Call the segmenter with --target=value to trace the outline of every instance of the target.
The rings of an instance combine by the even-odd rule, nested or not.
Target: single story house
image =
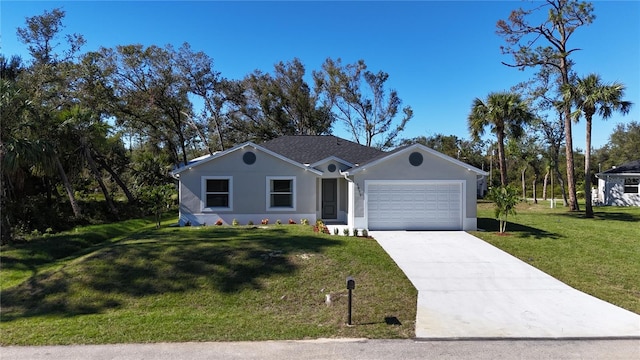
[[[487,176],[486,172],[417,143],[386,152],[327,134],[326,136],[284,136],[259,144],[248,142],[194,161],[174,171],[173,176],[179,180],[180,224],[213,224],[221,220],[226,224],[231,224],[235,218],[240,224],[259,223],[264,219],[286,223],[291,219],[297,223],[306,218],[312,225],[318,218],[329,224],[343,224],[352,229],[384,230],[389,229],[422,230],[477,230],[476,206],[478,178]]]
[[[640,160],[634,160],[595,175],[598,179],[598,184],[596,204],[619,206],[640,206]]]

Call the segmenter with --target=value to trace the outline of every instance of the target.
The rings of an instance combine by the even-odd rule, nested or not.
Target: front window
[[[230,177],[205,177],[203,180],[203,208],[211,210],[231,210],[232,206],[232,182]]]
[[[635,194],[637,195],[640,182],[640,178],[625,178],[624,181],[624,193]]]
[[[268,200],[267,198],[268,209],[273,210],[295,210],[295,177],[267,177],[267,192]]]

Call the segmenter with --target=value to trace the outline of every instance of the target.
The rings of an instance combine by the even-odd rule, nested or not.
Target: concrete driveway
[[[416,337],[425,339],[538,338],[640,338],[640,315],[631,312],[581,292],[563,283],[522,261],[465,232],[431,232],[375,231],[370,233],[394,260],[418,290],[416,329]]]

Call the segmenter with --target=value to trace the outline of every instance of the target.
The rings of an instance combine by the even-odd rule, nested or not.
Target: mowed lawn
[[[315,234],[311,226],[293,225],[270,225],[266,227],[166,227],[156,230],[150,222],[133,220],[122,223],[92,227],[2,248],[0,279],[0,345],[80,344],[297,339],[348,337],[387,338],[412,338],[414,333],[417,290],[373,239]],[[347,276],[353,276],[357,282],[353,297],[353,326],[347,326]]]
[[[636,313],[640,314],[640,207],[594,207],[595,217],[590,219],[584,217],[584,212],[570,212],[564,207],[550,209],[549,202],[544,201],[539,204],[522,203],[517,206],[517,215],[509,217],[506,236],[497,235],[498,224],[493,215],[493,203],[481,203],[478,207],[478,227],[485,230],[471,233],[577,289]]]

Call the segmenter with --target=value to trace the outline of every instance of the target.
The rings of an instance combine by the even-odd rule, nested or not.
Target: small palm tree
[[[498,149],[498,159],[502,186],[507,186],[507,173],[504,144],[506,135],[516,139],[520,138],[523,132],[522,127],[527,124],[531,123],[535,117],[533,113],[529,110],[527,103],[522,100],[519,94],[508,92],[490,93],[485,101],[477,98],[473,101],[471,111],[468,117],[468,123],[469,129],[474,140],[479,140],[484,133],[486,127],[490,127],[492,133],[496,134]]]
[[[632,106],[631,102],[622,100],[625,88],[623,84],[616,82],[609,84],[605,84],[597,74],[591,74],[583,78],[578,79],[575,85],[566,87],[563,90],[565,98],[571,100],[575,105],[577,109],[573,114],[574,121],[578,122],[580,115],[584,115],[586,124],[585,165],[585,207],[586,211],[585,216],[590,218],[594,216],[591,201],[591,176],[590,161],[592,118],[596,114],[607,120],[615,110],[623,114],[627,114]]]

